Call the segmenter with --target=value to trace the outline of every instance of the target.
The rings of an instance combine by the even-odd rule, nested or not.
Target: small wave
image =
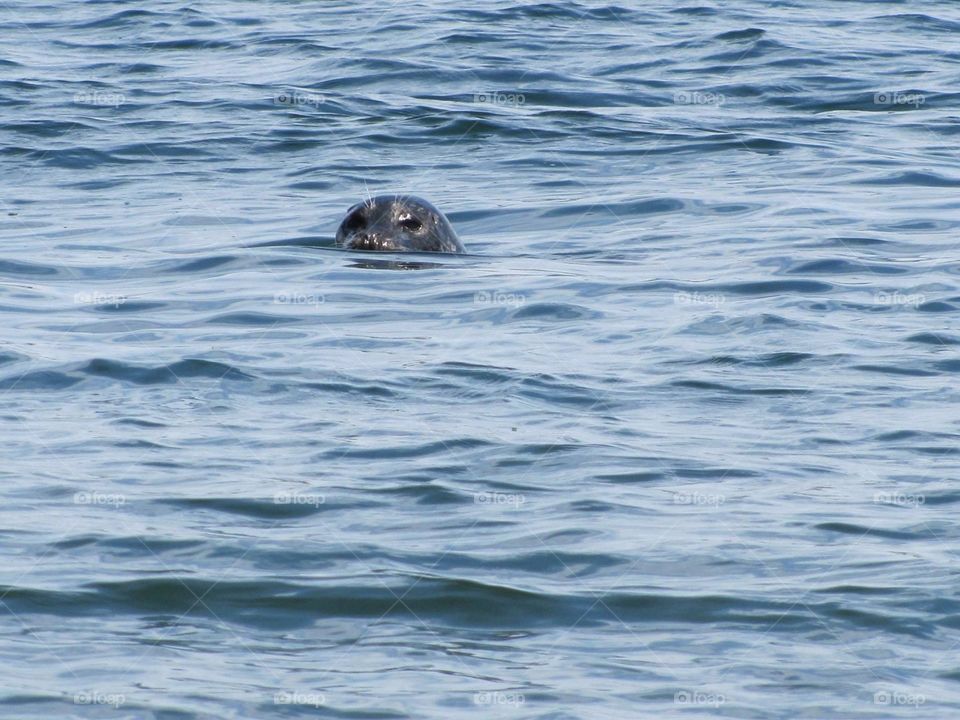
[[[588,20],[628,22],[635,15],[635,11],[621,6],[613,5],[594,7],[578,2],[537,2],[530,4],[516,4],[493,10],[472,9],[455,11],[455,15],[459,15],[472,22],[497,24],[527,20],[550,20],[583,22]]]
[[[825,282],[792,280],[777,280],[737,283],[720,285],[715,288],[723,292],[728,292],[735,295],[752,296],[779,295],[786,293],[813,294],[830,292],[834,289],[834,285]],[[703,290],[693,286],[692,290]]]
[[[164,17],[166,14],[142,9],[129,9],[116,12],[104,17],[89,21],[76,24],[72,26],[77,29],[98,29],[113,28],[129,26],[138,27],[143,25],[145,19],[153,19]]]
[[[68,388],[82,381],[82,378],[75,375],[57,371],[41,370],[18,374],[4,378],[0,378],[0,390],[9,391],[54,390],[60,390]]]
[[[438,375],[444,375],[457,377],[484,384],[505,384],[517,380],[516,371],[510,368],[476,364],[457,361],[452,361],[440,364],[434,372]]]
[[[889,264],[885,265],[851,261],[843,258],[828,258],[804,262],[793,266],[785,272],[792,274],[863,274],[868,273],[890,275],[911,273],[911,269]]]
[[[539,319],[563,321],[602,317],[602,314],[582,306],[565,303],[529,303],[511,313],[512,319],[517,320]]]
[[[0,587],[6,607],[16,613],[60,614],[69,617],[125,614],[211,617],[241,625],[274,629],[303,627],[314,624],[318,618],[394,619],[415,618],[432,626],[487,628],[536,628],[581,627],[678,624],[696,626],[736,623],[768,630],[772,623],[781,629],[820,628],[825,616],[855,627],[868,627],[915,634],[918,628],[888,615],[851,608],[835,602],[797,604],[794,600],[762,600],[741,596],[714,594],[691,595],[617,592],[606,592],[600,604],[594,594],[558,594],[517,587],[501,582],[417,575],[393,577],[385,588],[382,580],[372,585],[352,583],[346,579],[312,585],[275,579],[252,581],[182,576],[91,583],[76,591],[41,590],[16,586]]]
[[[85,147],[75,147],[59,149],[29,149],[28,156],[48,166],[71,170],[84,170],[98,168],[105,165],[121,165],[135,163],[136,160],[122,158],[112,153]]]
[[[411,498],[419,505],[457,505],[475,501],[473,495],[441,486],[429,481],[423,482],[418,482],[408,477],[399,477],[398,480],[404,483],[402,486],[379,492],[385,495]]]
[[[140,385],[175,384],[187,378],[209,378],[219,380],[250,380],[254,377],[247,374],[232,366],[218,362],[199,359],[187,359],[161,366],[140,366],[124,362],[106,359],[93,359],[81,369],[82,373],[95,377],[104,377]]]
[[[666,471],[645,470],[641,471],[595,475],[595,479],[605,482],[609,482],[617,484],[627,484],[653,482],[669,480],[673,479],[673,475]]]
[[[191,261],[170,267],[167,271],[173,273],[182,273],[203,272],[215,268],[225,266],[237,261],[239,257],[232,255],[223,255],[221,256],[211,256]]]
[[[960,345],[960,337],[945,334],[928,332],[924,332],[911,335],[905,339],[908,342],[912,342],[937,346],[941,346]]]
[[[669,384],[674,387],[699,390],[718,391],[734,395],[779,396],[802,396],[808,394],[812,390],[801,388],[759,388],[741,387],[719,383],[697,380],[676,380]]]
[[[542,217],[567,217],[571,216],[582,217],[588,214],[604,214],[617,217],[636,215],[645,215],[681,211],[687,204],[681,199],[667,197],[625,202],[611,202],[604,199],[598,199],[596,203],[569,205],[553,208],[542,213]]]
[[[472,438],[451,438],[447,440],[417,444],[389,446],[385,445],[367,448],[339,448],[327,451],[326,456],[334,458],[344,457],[362,459],[390,459],[424,457],[435,455],[439,455],[458,450],[470,450],[491,445],[488,441]]]
[[[959,309],[957,306],[948,302],[938,301],[929,301],[921,304],[916,308],[918,312],[933,313],[950,313],[955,312]]]
[[[865,372],[877,373],[881,374],[920,377],[927,377],[937,375],[938,373],[920,368],[889,365],[862,364],[853,366],[853,369]]]
[[[42,276],[54,276],[59,275],[63,272],[56,267],[32,263],[8,260],[0,260],[0,273],[9,276],[25,276],[29,277]]]
[[[899,33],[908,30],[916,30],[926,33],[938,33],[955,34],[960,32],[960,22],[936,17],[920,13],[897,13],[899,14],[881,15],[870,18],[869,22],[895,28]]]
[[[247,517],[266,519],[291,519],[307,517],[328,512],[337,512],[364,507],[374,507],[375,503],[355,503],[329,502],[323,493],[304,490],[304,491],[279,493],[279,497],[267,498],[261,500],[229,497],[211,498],[167,499],[156,501],[161,504],[173,506],[189,511],[209,511]]]
[[[926,533],[888,530],[871,526],[864,526],[852,523],[834,522],[815,524],[815,529],[859,537],[869,537],[902,540],[916,540],[924,537]]]
[[[107,300],[102,303],[89,306],[92,312],[113,314],[140,313],[148,311],[159,311],[168,306],[168,303],[160,302],[145,302],[141,301],[111,302]]]
[[[809,360],[819,357],[809,353],[783,351],[779,352],[762,354],[755,356],[715,356],[699,359],[693,359],[687,362],[693,365],[728,365],[733,366],[737,365],[774,368],[779,367],[786,367],[803,363]]]
[[[14,352],[0,352],[0,366],[14,362],[21,362],[30,358],[26,355]]]
[[[184,50],[193,51],[235,49],[242,47],[237,43],[221,39],[205,38],[181,38],[173,40],[163,40],[155,42],[136,43],[124,44],[121,49],[126,50],[133,49],[148,52],[171,50],[179,51]]]
[[[5,124],[4,129],[12,132],[35,137],[45,137],[50,138],[64,136],[71,132],[79,129],[92,130],[96,129],[96,124],[79,120],[61,121],[50,119],[42,120],[28,120],[20,122]]]
[[[545,375],[524,377],[519,383],[518,392],[522,396],[554,404],[590,408],[609,408],[614,399],[609,392],[593,387]]]
[[[265,313],[249,312],[235,312],[222,314],[206,318],[198,323],[205,325],[237,325],[274,327],[284,325],[296,324],[302,321],[298,318]]]
[[[728,31],[714,36],[714,39],[724,41],[730,41],[753,40],[763,37],[766,33],[763,29],[757,28],[748,28],[742,30]]]
[[[871,237],[834,237],[826,240],[821,243],[825,246],[858,247],[865,247],[882,246],[890,242],[881,238]]]
[[[909,185],[921,187],[934,187],[951,188],[960,187],[960,178],[951,177],[941,174],[931,172],[909,171],[902,171],[878,177],[859,181],[866,185],[875,185],[890,186]]]
[[[717,62],[731,61],[738,64],[746,60],[759,59],[767,59],[770,55],[790,50],[789,46],[776,41],[758,36],[751,40],[748,36],[742,39],[753,43],[748,47],[717,53],[704,57],[704,61]],[[714,65],[709,71],[715,72],[719,69]],[[728,67],[730,71],[734,70],[735,66]],[[726,38],[724,42],[730,42],[731,38]]]

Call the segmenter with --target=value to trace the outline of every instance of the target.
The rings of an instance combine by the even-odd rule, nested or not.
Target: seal
[[[380,195],[352,206],[347,212],[337,231],[336,246],[354,250],[401,252],[424,252],[465,253],[464,248],[450,223],[443,213],[426,200],[410,195]]]

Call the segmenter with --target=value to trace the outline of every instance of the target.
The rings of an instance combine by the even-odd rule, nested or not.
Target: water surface
[[[958,558],[958,290],[960,15],[948,2],[485,2],[456,7],[440,2],[86,2],[10,0],[0,11],[0,312],[0,405],[4,437],[0,492],[0,716],[21,718],[474,717],[554,718],[697,717],[760,718],[950,717],[960,706]],[[334,249],[332,236],[344,210],[367,193],[420,193],[446,211],[470,252],[467,256],[371,255]]]

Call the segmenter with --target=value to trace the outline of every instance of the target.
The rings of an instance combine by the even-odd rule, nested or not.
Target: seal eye
[[[415,217],[411,216],[406,216],[399,221],[400,226],[404,229],[411,232],[419,232],[423,227],[423,223]]]
[[[344,222],[344,227],[346,231],[351,232],[355,231],[361,228],[365,225],[365,221],[361,211],[358,210],[347,217],[347,218]]]

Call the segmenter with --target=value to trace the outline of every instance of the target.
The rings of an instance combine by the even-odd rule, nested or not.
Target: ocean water
[[[468,2],[6,1],[0,9],[0,416],[0,717],[9,718],[789,718],[947,718],[960,711],[960,412],[960,161],[960,7],[929,1]],[[369,193],[419,193],[446,211],[469,251],[465,256],[367,254],[336,249],[332,236],[346,208]]]

